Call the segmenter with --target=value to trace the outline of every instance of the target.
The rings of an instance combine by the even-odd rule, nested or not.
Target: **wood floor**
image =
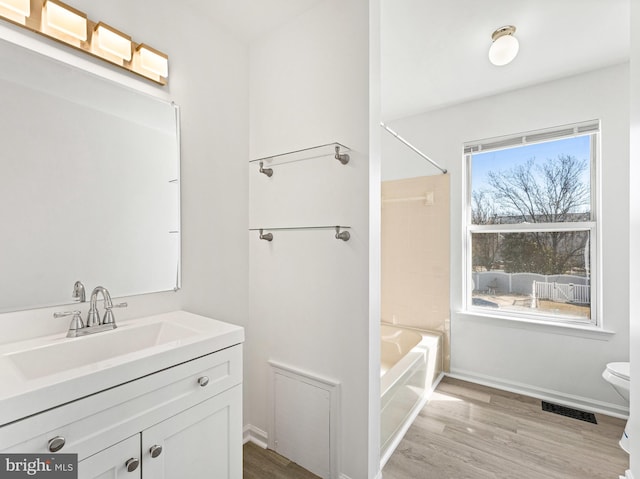
[[[624,427],[624,421],[597,414],[597,425],[547,412],[541,410],[540,400],[473,384],[445,377],[382,471],[384,479],[466,479],[617,479],[629,467],[627,454],[619,448],[618,441]]]
[[[618,443],[625,421],[597,414],[598,425],[542,411],[540,400],[449,378],[445,378],[438,386],[430,401],[421,412],[383,470],[383,479],[617,479],[629,466],[628,455],[618,447]],[[319,479],[318,477],[276,453],[249,443],[244,446],[244,479]]]
[[[243,449],[243,479],[320,479],[319,477],[304,469],[298,465],[270,450],[266,450],[252,443],[246,443]]]

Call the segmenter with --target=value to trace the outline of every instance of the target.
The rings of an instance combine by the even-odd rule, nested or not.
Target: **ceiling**
[[[387,121],[462,102],[627,61],[629,53],[630,29],[629,12],[630,0],[381,0],[382,84],[382,117]],[[250,43],[269,31],[282,25],[324,0],[182,0],[221,25],[242,41]],[[520,52],[512,63],[503,67],[492,66],[487,56],[493,30],[506,24],[516,25],[516,35],[520,42]]]
[[[382,115],[386,121],[489,95],[567,76],[626,61],[629,54],[630,28],[629,14],[630,0],[382,0]],[[519,54],[511,64],[501,67],[493,66],[488,59],[492,31],[508,24],[516,26],[516,36],[521,44]]]
[[[322,0],[180,0],[185,4],[189,5],[203,13],[222,26],[240,40],[247,43],[255,40],[269,31],[282,25],[311,8]]]

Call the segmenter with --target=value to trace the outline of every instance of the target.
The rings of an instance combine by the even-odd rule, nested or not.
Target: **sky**
[[[497,172],[501,170],[507,170],[517,165],[523,164],[531,158],[535,158],[538,164],[549,158],[556,158],[560,155],[568,155],[573,156],[580,160],[586,160],[588,167],[584,174],[584,181],[589,184],[590,178],[590,135],[574,137],[522,146],[474,154],[472,158],[472,191],[489,189],[487,181],[489,171]]]

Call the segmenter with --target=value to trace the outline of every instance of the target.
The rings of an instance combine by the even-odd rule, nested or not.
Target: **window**
[[[598,151],[599,121],[593,121],[547,130],[465,144],[467,183],[465,260],[466,275],[465,302],[467,310],[499,316],[566,322],[596,324],[597,238],[595,177]]]

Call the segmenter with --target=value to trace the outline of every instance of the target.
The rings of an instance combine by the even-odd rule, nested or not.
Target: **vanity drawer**
[[[60,453],[77,453],[80,460],[139,432],[242,382],[242,345],[238,345],[175,366],[35,415],[0,428],[0,452],[49,453],[48,444],[53,437],[63,437],[66,442]]]

